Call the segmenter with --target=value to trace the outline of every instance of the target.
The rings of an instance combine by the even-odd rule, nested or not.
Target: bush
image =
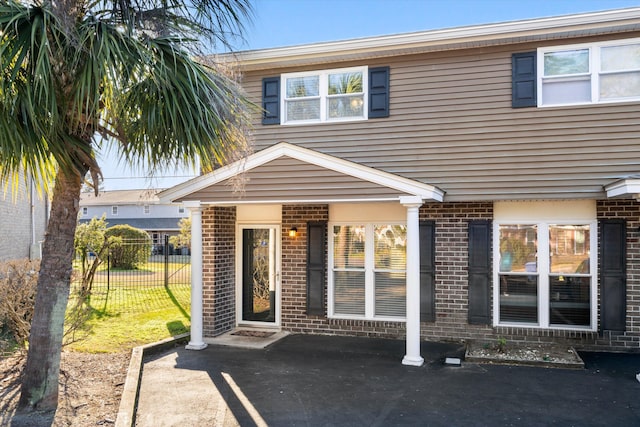
[[[145,264],[148,260],[151,254],[151,246],[152,242],[148,234],[143,230],[135,228],[129,225],[117,225],[107,229],[104,235],[108,238],[115,237],[120,237],[122,241],[115,241],[110,247],[110,264],[112,268],[116,268],[128,270],[138,268],[141,264]]]
[[[0,328],[5,329],[18,345],[24,346],[28,339],[34,310],[36,292],[40,260],[16,260],[0,263]]]

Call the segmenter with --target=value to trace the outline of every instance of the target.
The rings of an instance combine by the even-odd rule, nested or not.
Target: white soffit
[[[640,178],[629,178],[625,179],[622,179],[615,182],[604,187],[608,198],[629,198],[640,199]]]
[[[342,159],[284,142],[282,142],[253,154],[241,160],[216,170],[208,174],[200,176],[159,193],[160,200],[166,203],[186,198],[191,194],[221,182],[241,173],[246,172],[278,158],[286,156],[311,164],[399,191],[412,196],[416,196],[424,200],[442,201],[445,193],[437,187],[375,169]]]
[[[640,7],[597,12],[470,26],[336,41],[284,47],[243,51],[219,55],[215,59],[220,62],[235,63],[244,71],[267,69],[277,67],[293,66],[408,54],[515,43],[575,36],[591,36],[619,32],[640,30]]]

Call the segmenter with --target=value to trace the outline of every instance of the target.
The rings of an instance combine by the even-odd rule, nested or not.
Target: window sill
[[[372,317],[372,318],[356,316],[336,315],[330,315],[327,319],[334,320],[356,320],[360,321],[381,322],[391,322],[406,323],[406,318],[388,317]]]

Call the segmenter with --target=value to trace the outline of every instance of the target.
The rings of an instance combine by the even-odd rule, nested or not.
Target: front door
[[[278,320],[278,315],[279,261],[279,226],[251,226],[241,226],[241,241],[240,260],[241,270],[239,298],[240,302],[239,306],[240,312],[239,323],[276,324]]]

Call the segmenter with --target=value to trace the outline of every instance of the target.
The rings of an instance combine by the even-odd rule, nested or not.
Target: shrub
[[[107,229],[104,235],[108,238],[115,237],[120,237],[121,241],[114,241],[110,248],[110,264],[112,268],[127,269],[135,269],[147,262],[151,254],[151,246],[152,242],[148,234],[143,230],[135,228],[129,225],[117,225]]]
[[[40,260],[17,260],[0,263],[0,327],[7,330],[18,345],[24,346],[28,339],[33,315]]]

